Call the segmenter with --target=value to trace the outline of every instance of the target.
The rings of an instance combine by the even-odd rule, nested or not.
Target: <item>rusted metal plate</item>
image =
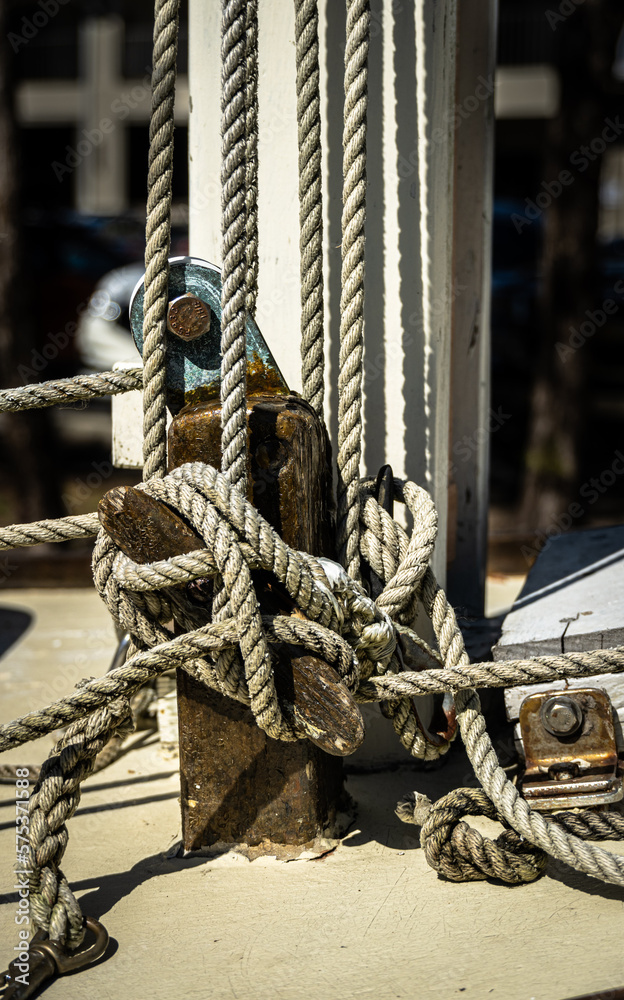
[[[563,696],[555,692],[533,694],[525,699],[520,709],[520,729],[527,767],[521,784],[524,796],[542,810],[556,809],[609,803],[622,799],[622,781],[617,775],[618,758],[612,710],[609,699],[599,688],[568,689]]]
[[[167,405],[174,415],[185,404],[202,400],[219,391],[221,356],[220,350],[221,284],[221,272],[217,267],[199,258],[179,257],[169,259],[168,295],[169,299],[169,328],[174,335],[167,336],[167,368],[166,381]],[[262,386],[276,393],[288,393],[288,388],[270,351],[255,322],[249,317],[246,324],[247,355],[249,374],[248,391],[253,391]],[[144,277],[134,289],[130,304],[130,324],[138,351],[142,355],[143,339]],[[193,313],[182,314],[176,303],[188,295],[204,306],[205,325],[194,327],[202,331],[198,336],[189,336],[189,320],[193,326]]]

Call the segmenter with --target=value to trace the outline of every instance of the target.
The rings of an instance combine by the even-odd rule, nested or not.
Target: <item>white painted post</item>
[[[452,197],[454,132],[448,126],[454,100],[456,0],[402,4],[396,0],[373,0],[369,78],[368,189],[363,474],[375,474],[382,463],[391,462],[396,475],[411,477],[433,491],[441,523],[434,569],[444,581],[446,558],[446,508],[449,420],[450,306],[453,201]],[[260,81],[259,200],[260,258],[258,322],[291,388],[300,390],[299,333],[297,159],[293,0],[275,0],[259,7]],[[190,104],[190,252],[220,262],[220,3],[191,0],[189,70]],[[325,278],[328,379],[334,387],[337,380],[340,280],[342,133],[345,7],[332,0],[320,4],[320,31],[324,174]],[[336,392],[328,392],[326,419],[336,449]]]
[[[464,0],[458,11],[456,93],[452,124],[455,134],[454,214],[454,252],[452,293],[451,410],[449,472],[448,587],[450,601],[470,616],[483,616],[486,565],[489,457],[489,435],[501,425],[490,412],[490,297],[496,26],[497,0]]]
[[[450,126],[455,96],[456,0],[372,1],[371,40],[369,65],[368,184],[366,277],[363,475],[376,473],[383,463],[390,462],[396,475],[409,477],[431,489],[439,512],[439,534],[433,568],[441,581],[445,580],[450,376],[454,131]],[[300,391],[299,329],[300,325],[297,147],[293,0],[273,0],[259,9],[259,217],[260,259],[257,320],[291,388]],[[220,3],[216,0],[190,0],[189,65],[190,253],[219,264],[221,258],[220,153]],[[342,124],[346,5],[335,0],[323,0],[319,5],[325,266],[326,375],[330,389],[326,394],[326,420],[336,455],[342,191]],[[359,764],[408,757],[376,710],[367,711],[368,738],[357,755]]]

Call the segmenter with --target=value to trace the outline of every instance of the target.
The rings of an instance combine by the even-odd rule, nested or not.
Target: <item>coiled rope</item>
[[[421,691],[435,688],[454,691],[460,729],[472,764],[496,810],[523,839],[580,870],[616,884],[624,884],[624,859],[581,841],[567,829],[531,810],[502,771],[487,735],[476,692],[468,688],[472,669],[481,672],[490,664],[470,666],[453,612],[428,565],[435,537],[435,510],[424,489],[395,480],[395,500],[409,498],[417,529],[410,539],[397,524],[394,537],[373,567],[386,585],[375,606],[354,581],[324,563],[290,549],[231,483],[215,469],[195,462],[141,487],[177,510],[203,536],[207,549],[142,567],[120,555],[109,537],[100,532],[94,552],[94,580],[119,626],[132,632],[135,650],[124,666],[95,681],[84,682],[75,693],[49,707],[0,728],[0,750],[13,747],[69,722],[77,722],[120,698],[128,699],[141,683],[178,664],[208,685],[250,704],[259,725],[273,736],[288,740],[298,736],[283,722],[275,694],[269,644],[286,638],[320,653],[336,666],[348,686],[367,701],[383,679],[377,698],[397,700],[405,691],[405,681]],[[173,614],[168,589],[172,584],[207,575],[220,576],[227,598],[228,618],[209,624],[188,623],[189,633],[172,639],[164,624]],[[397,635],[410,632],[399,620],[407,614],[415,593],[433,624],[442,668],[402,675],[394,658]],[[273,571],[311,622],[261,616],[250,575],[255,567]],[[624,651],[602,650],[574,656],[578,667],[587,673],[603,671],[607,661],[624,671]],[[243,669],[234,677],[219,673],[219,654],[226,648],[236,648]],[[406,730],[401,735],[416,757],[430,752],[422,733]],[[522,661],[522,681],[535,667],[540,677],[548,670],[547,658]],[[566,658],[551,658],[550,676],[559,676]],[[362,511],[370,510],[370,484],[362,486]],[[391,626],[385,608],[391,608],[398,622]],[[371,527],[363,524],[362,539]]]

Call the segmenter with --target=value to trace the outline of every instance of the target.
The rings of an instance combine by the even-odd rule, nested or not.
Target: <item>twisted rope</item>
[[[509,884],[518,884],[533,881],[545,871],[548,857],[543,851],[519,837],[515,831],[507,829],[494,841],[482,835],[475,829],[460,820],[464,815],[482,815],[494,820],[502,819],[488,797],[482,789],[461,788],[453,791],[432,804],[426,796],[415,793],[405,797],[397,806],[396,812],[400,820],[422,826],[420,840],[428,863],[440,874],[454,882],[482,880],[489,877],[499,879]]]
[[[99,534],[94,551],[94,581],[119,626],[133,635],[134,649],[126,664],[102,678],[86,682],[66,699],[0,728],[0,749],[7,749],[104,708],[121,696],[127,700],[141,684],[178,664],[199,680],[250,705],[259,725],[273,736],[286,740],[298,737],[281,716],[273,682],[269,642],[291,640],[318,652],[335,665],[349,687],[360,697],[370,698],[370,687],[385,699],[406,694],[394,649],[398,636],[419,648],[428,660],[445,666],[410,674],[411,679],[431,675],[440,688],[454,692],[460,727],[472,764],[498,814],[523,841],[507,833],[499,845],[502,855],[462,828],[450,837],[464,859],[455,874],[476,855],[499,878],[504,866],[526,879],[540,854],[524,846],[525,841],[601,879],[624,885],[624,860],[579,840],[575,834],[606,837],[622,829],[614,817],[598,821],[583,815],[554,820],[533,812],[501,770],[488,737],[475,691],[456,687],[469,682],[469,671],[504,670],[503,683],[508,684],[508,664],[480,664],[470,668],[453,612],[428,565],[435,540],[435,511],[427,493],[414,485],[395,480],[395,499],[406,501],[416,519],[416,529],[409,539],[400,527],[383,526],[389,545],[376,563],[372,544],[365,548],[385,586],[376,606],[337,565],[290,550],[227,478],[213,468],[195,462],[141,487],[179,512],[201,535],[207,549],[149,567],[137,566],[121,556],[105,533]],[[173,638],[165,626],[174,612],[172,584],[207,574],[222,580],[227,618],[207,624],[187,619],[188,634]],[[541,680],[548,669],[557,678],[568,661],[583,673],[603,672],[608,665],[624,670],[624,650],[603,650],[522,661],[521,683],[536,669]],[[252,567],[272,571],[311,621],[261,616],[251,582]],[[429,650],[400,620],[413,604],[415,593],[433,624],[439,650]],[[416,722],[414,732],[404,723],[402,710],[396,713],[401,737],[415,756],[429,756],[431,744]],[[371,512],[370,483],[362,484],[362,539],[377,519]],[[227,648],[237,651],[230,674],[222,672],[220,655]],[[394,628],[383,606],[392,608],[397,624]],[[441,846],[435,856],[446,856]],[[435,753],[448,748],[447,740]],[[452,820],[445,814],[444,827]]]
[[[230,480],[242,490],[246,490],[247,466],[246,365],[246,306],[247,300],[245,243],[247,220],[246,197],[246,160],[247,138],[245,105],[247,96],[246,78],[247,48],[245,0],[222,0],[222,88],[221,111],[222,155],[221,179],[222,185],[222,239],[223,243],[221,344],[222,468]]]
[[[86,514],[84,515],[74,515],[57,519],[46,519],[35,522],[11,525],[0,529],[0,550],[22,547],[27,547],[45,543],[61,542],[81,538],[94,537],[98,532],[100,527],[97,514]]]
[[[29,843],[32,872],[29,891],[30,915],[35,927],[45,931],[51,940],[58,941],[73,950],[83,942],[84,930],[81,909],[69,886],[60,866],[68,841],[66,822],[75,813],[81,798],[81,782],[93,772],[97,756],[112,737],[125,738],[133,729],[129,702],[124,698],[118,698],[70,727],[44,763],[29,804]]]
[[[361,684],[358,694],[361,701],[374,701],[402,696],[408,697],[474,688],[508,687],[562,680],[571,677],[586,677],[624,672],[624,647],[602,649],[556,655],[537,656],[526,660],[474,663],[453,667],[431,668],[420,672],[406,671],[399,674],[372,678]]]
[[[247,314],[255,316],[258,288],[259,254],[258,227],[258,11],[257,0],[247,0],[245,50],[246,68],[245,109],[246,161],[246,236],[245,255],[247,272],[246,277],[247,296],[246,301]]]
[[[322,174],[318,21],[318,0],[295,0],[296,79],[297,93],[300,246],[301,268],[301,326],[302,394],[322,420],[324,393],[323,304],[322,216]]]
[[[589,875],[617,885],[624,885],[624,856],[616,856],[605,850],[585,843],[556,822],[531,809],[501,768],[486,729],[478,695],[474,690],[457,692],[455,697],[458,721],[467,752],[479,781],[501,815],[523,838],[540,847],[552,856]]]
[[[168,263],[171,234],[174,112],[179,0],[155,0],[155,17],[153,33],[152,106],[149,135],[148,185],[145,259],[143,345],[144,384],[143,393],[144,479],[164,476],[166,469],[165,343],[167,315]]]
[[[60,404],[71,404],[108,395],[115,395],[141,388],[143,383],[143,372],[138,368],[123,372],[110,371],[87,375],[79,375],[69,378],[54,380],[1,390],[0,395],[0,412],[15,412],[35,408],[42,408]]]
[[[384,699],[401,740],[416,757],[434,757],[448,750],[448,738],[433,746],[413,709],[410,695],[435,689],[454,692],[461,734],[484,791],[459,790],[430,809],[423,822],[423,845],[429,861],[450,879],[496,877],[509,881],[534,879],[544,867],[547,852],[600,879],[624,885],[624,860],[578,839],[622,834],[624,822],[571,813],[548,819],[530,809],[497,763],[473,685],[522,682],[624,669],[624,650],[603,650],[501,664],[470,665],[453,612],[429,565],[436,535],[436,515],[430,496],[413,484],[395,481],[395,498],[407,503],[415,519],[411,538],[373,501],[369,483],[359,484],[363,318],[366,112],[369,0],[347,0],[339,430],[339,532],[342,561],[350,576],[287,547],[245,500],[247,458],[245,322],[257,296],[257,11],[255,1],[224,0],[222,24],[223,86],[222,121],[223,240],[222,441],[224,475],[202,465],[186,466],[165,478],[164,356],[170,223],[177,0],[156,0],[145,289],[144,362],[145,489],[183,514],[201,534],[207,549],[144,567],[123,558],[108,537],[100,532],[94,551],[95,583],[118,624],[134,637],[129,662],[102,678],[83,683],[73,695],[0,729],[0,750],[15,746],[69,722],[74,723],[43,768],[31,805],[33,919],[53,938],[76,948],[83,936],[80,910],[59,866],[67,843],[66,821],[78,805],[80,781],[93,770],[95,757],[112,736],[122,738],[131,728],[129,698],[145,682],[177,664],[208,685],[251,706],[259,726],[276,739],[292,740],[300,736],[284,721],[275,692],[269,642],[290,641],[322,653],[361,700]],[[322,408],[320,221],[317,16],[314,4],[296,0],[300,170],[304,384],[319,413]],[[134,388],[140,373],[103,373],[90,383],[66,380],[42,386],[6,391],[0,398],[0,409],[18,409]],[[89,516],[4,528],[0,544],[30,544],[91,534],[95,521]],[[253,567],[273,571],[310,622],[261,615],[251,577]],[[218,587],[214,621],[203,624],[201,612],[188,611],[172,586],[205,575],[215,576]],[[458,820],[471,811],[497,817],[512,827],[493,843]],[[431,650],[408,628],[418,601],[433,624],[439,650]],[[357,584],[362,557],[385,583],[375,606]],[[424,671],[401,672],[395,649],[399,638],[416,659],[437,664]],[[174,639],[165,626],[173,615],[190,632]]]
[[[404,822],[421,826],[420,841],[428,862],[439,874],[452,881],[481,880],[490,877],[512,884],[534,881],[545,871],[548,856],[546,852],[507,828],[495,841],[481,835],[478,831],[461,821],[463,815],[481,815],[508,825],[504,817],[495,807],[483,789],[458,788],[432,804],[427,796],[417,793],[409,793],[397,804],[396,815]],[[566,832],[582,839],[601,840],[624,839],[624,816],[614,812],[595,812],[588,809],[578,812],[558,812],[553,817],[560,828]]]
[[[338,540],[340,560],[353,580],[360,580],[358,543],[359,503],[359,470],[361,454],[362,421],[361,404],[364,306],[366,163],[367,71],[370,21],[369,0],[347,0],[347,36],[345,56],[345,98],[343,144],[342,287],[340,307],[339,397],[338,418],[338,489],[337,496],[338,518]]]

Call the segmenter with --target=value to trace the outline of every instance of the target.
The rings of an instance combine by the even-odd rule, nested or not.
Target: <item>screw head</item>
[[[543,702],[541,709],[542,723],[548,732],[555,736],[572,735],[580,728],[583,720],[583,713],[579,703],[566,695],[550,697]]]
[[[208,331],[211,324],[211,310],[209,305],[190,292],[173,299],[168,305],[167,320],[168,329],[177,336],[186,341],[194,340]]]

